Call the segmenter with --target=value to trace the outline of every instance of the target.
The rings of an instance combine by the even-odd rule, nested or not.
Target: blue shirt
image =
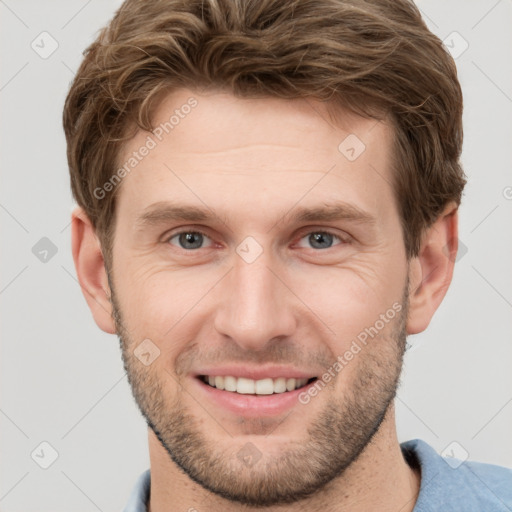
[[[413,512],[512,512],[512,469],[494,465],[442,457],[429,445],[422,440],[416,439],[401,444],[401,448],[405,458],[411,466],[416,465],[421,468],[421,482],[419,495]],[[150,488],[150,470],[146,470],[139,478],[123,512],[147,512],[146,504],[149,498]]]

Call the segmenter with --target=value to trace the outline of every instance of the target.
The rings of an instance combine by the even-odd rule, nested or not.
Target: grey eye
[[[200,232],[192,231],[185,231],[176,234],[169,238],[169,244],[173,239],[177,238],[178,240],[179,247],[186,250],[191,250],[201,248],[205,237],[208,238],[206,235]]]
[[[311,243],[314,248],[323,249],[331,247],[334,239],[334,235],[324,232],[316,232],[310,234],[308,239]]]
[[[311,231],[305,235],[300,239],[299,246],[303,248],[324,249],[328,249],[335,246],[340,245],[348,242],[336,234],[326,231],[319,230],[317,231]],[[305,239],[308,242],[304,242]],[[337,242],[335,243],[335,239]]]

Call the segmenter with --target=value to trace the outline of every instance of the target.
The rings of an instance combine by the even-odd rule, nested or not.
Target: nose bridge
[[[292,306],[290,302],[290,293],[274,273],[271,252],[255,246],[254,241],[249,240],[245,246],[243,241],[237,248],[237,253],[234,258],[234,266],[224,283],[222,290],[222,297],[217,311],[215,324],[219,333],[230,337],[236,343],[248,350],[262,350],[268,342],[277,337],[290,336],[295,328],[295,323]]]

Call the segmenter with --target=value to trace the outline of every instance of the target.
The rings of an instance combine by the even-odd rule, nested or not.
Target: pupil
[[[180,235],[180,241],[183,245],[188,246],[185,248],[192,248],[188,244],[192,244],[193,248],[197,248],[200,247],[201,243],[201,239],[202,235],[200,233],[190,232]],[[195,237],[196,238],[196,242],[194,244],[194,242]]]
[[[320,243],[320,244],[323,242],[328,244],[328,247],[332,241],[332,237],[330,234],[326,233],[317,233],[312,235],[312,245],[315,246],[315,244]],[[327,248],[324,246],[322,246],[318,248]]]

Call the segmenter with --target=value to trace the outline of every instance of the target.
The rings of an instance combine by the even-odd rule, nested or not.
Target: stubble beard
[[[354,359],[354,363],[360,365],[349,390],[345,388],[342,396],[338,397],[325,389],[314,400],[326,400],[322,412],[310,421],[305,438],[289,443],[279,456],[271,456],[260,449],[261,457],[254,465],[245,465],[239,453],[246,443],[226,436],[225,443],[209,438],[206,430],[193,414],[189,413],[181,398],[185,393],[177,393],[174,400],[166,400],[165,386],[177,385],[170,375],[157,376],[151,366],[145,367],[132,353],[138,342],[131,338],[111,285],[111,300],[125,368],[134,398],[145,420],[175,464],[193,480],[207,490],[230,501],[254,507],[265,507],[295,503],[319,492],[335,479],[341,476],[366,448],[380,427],[396,395],[406,346],[406,323],[408,307],[408,282],[404,290],[401,310],[394,319],[389,337],[379,336],[369,342]],[[305,405],[297,403],[286,421],[304,422]]]

